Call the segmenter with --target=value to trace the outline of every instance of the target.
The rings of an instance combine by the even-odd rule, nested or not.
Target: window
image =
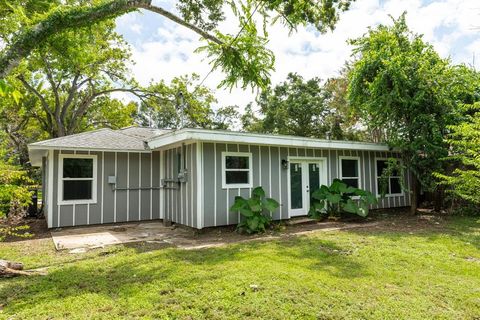
[[[349,186],[353,187],[358,188],[360,187],[359,162],[359,157],[340,157],[340,178],[343,182]]]
[[[227,152],[223,152],[222,155],[223,186],[223,188],[248,188],[252,187],[252,160],[251,153]]]
[[[385,180],[386,184],[384,187],[382,184],[381,177],[383,173],[387,168],[389,162],[385,159],[376,159],[376,166],[377,194],[380,195],[381,193],[381,188],[385,188],[384,192],[387,195],[400,195],[403,193],[401,188],[400,179],[400,173],[398,169],[393,170],[390,176]]]
[[[71,155],[61,154],[59,158],[59,190],[58,194],[59,200],[59,204],[84,203],[96,203],[96,166],[97,158],[93,155]]]

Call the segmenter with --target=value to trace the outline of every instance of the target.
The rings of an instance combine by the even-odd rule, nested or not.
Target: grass
[[[435,223],[405,223],[400,220],[386,220],[377,228],[312,233],[306,236],[287,236],[277,240],[227,245],[223,247],[197,250],[159,249],[147,244],[111,247],[78,255],[55,252],[50,241],[44,240],[0,244],[0,257],[25,262],[28,269],[50,265],[48,276],[29,277],[0,280],[0,318],[11,319],[81,319],[150,318],[197,319],[475,319],[480,319],[480,220],[473,218],[455,217]],[[258,290],[251,289],[250,285],[258,285]]]

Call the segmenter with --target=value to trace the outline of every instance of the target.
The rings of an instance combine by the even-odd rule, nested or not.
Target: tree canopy
[[[213,69],[219,69],[225,73],[225,80],[220,84],[228,87],[241,83],[243,88],[249,85],[265,88],[269,83],[270,73],[273,69],[274,54],[265,46],[268,40],[267,26],[270,24],[283,23],[293,31],[299,26],[312,25],[322,32],[333,29],[339,18],[339,13],[348,9],[353,0],[332,0],[319,2],[307,0],[274,1],[270,0],[247,0],[243,2],[228,2],[213,0],[198,1],[184,0],[178,1],[176,7],[180,14],[179,16],[157,5],[152,5],[151,0],[116,0],[87,2],[83,1],[66,1],[59,5],[51,5],[46,1],[37,2],[33,0],[7,2],[3,0],[2,13],[4,14],[1,22],[8,25],[3,30],[7,35],[2,39],[6,45],[0,56],[0,77],[4,77],[26,57],[56,34],[69,30],[90,27],[100,22],[106,21],[135,10],[142,9],[156,13],[199,34],[208,43],[198,50],[207,52]],[[230,10],[237,19],[239,30],[236,34],[223,33],[218,27],[220,22],[225,20],[225,10]],[[27,10],[31,18],[11,24],[11,17],[21,14],[26,17]],[[258,30],[254,17],[255,13],[263,22],[264,29]]]
[[[137,123],[146,126],[161,128],[170,128],[193,127],[215,129],[229,129],[233,124],[234,118],[238,115],[234,107],[222,107],[215,111],[217,101],[212,91],[208,88],[200,83],[200,77],[195,74],[188,76],[175,77],[168,85],[164,80],[157,83],[151,83],[147,90],[150,92],[155,92],[155,95],[142,101],[136,119]]]
[[[295,73],[289,73],[285,81],[272,88],[262,91],[257,100],[259,111],[259,118],[253,113],[252,105],[248,105],[242,118],[243,126],[246,131],[252,131],[319,138],[344,139],[359,139],[352,128],[354,124],[351,120],[349,114],[349,107],[346,101],[346,80],[344,76],[323,81],[317,77],[306,80],[301,76]]]
[[[442,182],[450,187],[450,191],[455,195],[465,200],[472,202],[476,204],[480,204],[480,143],[480,103],[463,106],[465,117],[464,121],[454,125],[448,126],[451,131],[447,141],[451,147],[451,153],[447,159],[454,163],[452,172],[442,173],[438,172],[436,175]]]
[[[473,92],[469,86],[466,68],[452,66],[449,60],[441,58],[430,44],[424,42],[421,36],[413,33],[407,28],[404,14],[394,21],[392,26],[381,25],[371,29],[364,36],[351,41],[356,59],[353,64],[349,79],[349,100],[370,130],[380,129],[383,134],[383,141],[402,151],[404,163],[414,176],[414,190],[417,179],[425,190],[433,190],[436,186],[436,181],[431,173],[442,170],[442,162],[439,160],[448,155],[448,147],[444,140],[448,131],[447,127],[458,119],[458,104],[466,99],[470,99]]]

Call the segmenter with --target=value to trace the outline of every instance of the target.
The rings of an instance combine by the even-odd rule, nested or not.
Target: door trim
[[[320,164],[320,185],[328,185],[327,177],[328,169],[328,164],[327,157],[306,157],[292,156],[288,156],[287,159],[288,162],[299,162],[304,163],[315,162]],[[290,164],[287,170],[287,186],[288,204],[287,211],[289,220],[292,216],[291,201],[291,192],[290,187],[291,189],[290,178]],[[307,206],[310,204],[306,203],[304,204]],[[309,208],[308,207],[306,211],[308,212]],[[305,189],[304,192],[305,193]]]

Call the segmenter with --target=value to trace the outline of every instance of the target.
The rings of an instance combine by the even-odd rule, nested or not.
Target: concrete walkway
[[[154,222],[132,223],[113,225],[106,225],[69,228],[53,230],[51,233],[53,241],[57,250],[61,250],[65,249],[69,250],[81,248],[91,249],[110,245],[143,241],[148,241],[163,242],[167,244],[177,240],[191,236],[192,232],[182,228],[165,227],[162,222],[156,221]]]
[[[211,229],[202,236],[195,236],[193,229],[179,227],[175,228],[169,227],[165,227],[162,222],[156,221],[150,222],[141,222],[113,225],[88,226],[82,227],[59,229],[51,232],[53,241],[57,250],[69,250],[73,253],[80,253],[90,249],[119,244],[138,242],[142,241],[162,244],[185,249],[196,249],[222,246],[228,243],[237,243],[253,241],[271,240],[294,235],[303,235],[323,231],[323,232],[376,226],[379,223],[352,223],[322,222],[305,225],[305,227],[299,226],[293,230],[287,229],[283,232],[272,234],[263,234],[251,236],[240,235],[232,231],[221,232],[221,229]]]

